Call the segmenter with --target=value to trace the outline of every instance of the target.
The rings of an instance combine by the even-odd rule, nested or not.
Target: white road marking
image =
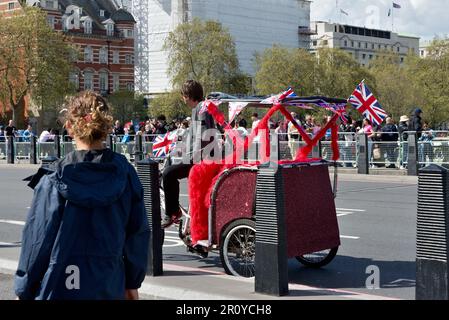
[[[4,242],[0,242],[0,247],[20,247],[21,245],[21,243],[16,243]]]
[[[178,238],[179,237],[173,237],[167,236],[164,238],[164,242],[163,247],[177,247],[182,246],[184,245],[183,241]],[[166,244],[166,242],[171,242],[175,244]]]
[[[340,238],[345,239],[355,240],[359,240],[360,238],[361,237],[350,236],[340,235]]]
[[[337,217],[342,217],[355,214],[355,213],[366,212],[366,210],[355,209],[337,208]]]
[[[337,211],[337,217],[341,217],[351,215],[355,213],[353,212],[339,213],[339,211]]]
[[[366,212],[366,210],[356,209],[351,209],[341,208],[337,208],[337,211],[347,211],[362,212]]]
[[[0,223],[4,223],[8,224],[24,226],[26,222],[25,221],[9,220],[4,219],[0,219]]]

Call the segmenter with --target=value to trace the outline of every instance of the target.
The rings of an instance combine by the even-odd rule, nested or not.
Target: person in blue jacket
[[[66,126],[70,135],[75,138],[77,150],[51,165],[39,178],[33,177],[34,195],[23,234],[21,254],[15,278],[15,292],[19,299],[56,300],[74,299],[79,300],[108,299],[138,299],[138,290],[145,277],[147,266],[147,256],[149,241],[149,225],[144,206],[143,189],[135,170],[123,156],[103,148],[103,142],[112,127],[112,121],[106,101],[99,95],[89,91],[78,94],[68,102]]]

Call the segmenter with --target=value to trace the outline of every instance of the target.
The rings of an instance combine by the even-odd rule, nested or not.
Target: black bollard
[[[259,293],[278,296],[283,296],[288,295],[288,263],[286,243],[286,232],[285,217],[284,198],[282,188],[282,179],[281,170],[283,168],[268,164],[261,166],[257,174],[256,197],[256,225],[255,274],[255,291]]]
[[[7,163],[10,164],[14,164],[15,160],[15,150],[14,137],[7,137]]]
[[[59,135],[55,135],[54,140],[54,145],[56,158],[61,158],[61,144],[60,137]]]
[[[408,175],[411,176],[416,176],[418,175],[419,165],[419,155],[417,134],[415,133],[409,133],[408,138],[408,160],[407,165]]]
[[[145,159],[145,160],[137,162],[137,172],[144,189],[144,198],[145,206],[148,217],[151,232],[148,259],[148,268],[147,275],[158,276],[163,275],[163,257],[162,253],[163,239],[163,231],[161,228],[161,209],[159,183],[159,164],[151,159]]]
[[[110,150],[115,151],[115,148],[114,137],[111,133],[109,136],[108,134],[107,145],[107,146]]]
[[[135,153],[135,160],[136,162],[140,161],[144,159],[143,146],[143,139],[142,135],[138,135],[136,136]]]
[[[418,195],[417,239],[416,278],[416,300],[449,300],[449,294],[448,260],[449,252],[449,181],[449,171],[442,167],[433,164],[425,168],[419,170]]]
[[[33,135],[32,134],[30,141],[30,164],[37,164],[38,157],[37,152],[37,137]]]
[[[369,165],[370,157],[368,143],[369,145],[368,139],[366,134],[358,134],[357,137],[358,156],[357,159],[358,174],[364,174],[368,175],[369,173]]]

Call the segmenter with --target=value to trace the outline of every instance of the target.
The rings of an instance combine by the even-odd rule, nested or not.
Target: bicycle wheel
[[[222,237],[220,245],[220,256],[223,267],[228,274],[236,276],[249,278],[255,276],[255,235],[256,237],[255,223],[253,220],[245,219],[242,219],[231,222],[226,228],[221,237]]]
[[[329,264],[335,257],[338,251],[338,247],[335,247],[335,248],[323,250],[321,251],[303,255],[301,256],[297,256],[296,258],[299,262],[308,267],[315,268],[320,268],[325,266]]]

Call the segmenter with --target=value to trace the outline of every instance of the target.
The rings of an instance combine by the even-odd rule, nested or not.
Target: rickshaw
[[[297,129],[306,144],[297,154],[297,158],[290,161],[281,161],[277,163],[285,168],[288,256],[294,258],[307,267],[320,268],[330,263],[336,255],[340,244],[340,239],[335,204],[337,188],[337,161],[339,157],[337,137],[338,131],[337,119],[345,120],[345,109],[347,100],[322,97],[288,97],[286,93],[267,101],[255,100],[205,101],[204,107],[224,129],[229,138],[235,142],[238,138],[231,129],[217,105],[221,103],[242,103],[249,107],[265,108],[269,111],[249,138],[245,138],[243,150],[233,152],[234,159],[241,159],[257,135],[266,135],[262,142],[262,155],[259,161],[246,160],[234,165],[222,166],[216,173],[213,180],[206,182],[211,186],[204,196],[209,204],[207,211],[207,243],[203,244],[208,251],[218,252],[223,267],[228,274],[240,277],[253,277],[255,273],[256,209],[256,198],[257,176],[260,165],[270,161],[270,148],[269,131],[261,132],[274,113],[281,112]],[[286,108],[290,106],[307,109],[318,107],[332,111],[334,115],[327,125],[314,137],[310,137],[294,120]],[[319,159],[311,159],[309,155],[312,149],[330,128],[332,132],[332,141],[333,159],[335,165],[333,187],[330,180],[328,168],[332,163]],[[191,199],[190,209],[181,208],[183,216],[179,224],[179,236],[187,246],[188,250],[206,257],[207,253],[192,250],[192,210],[193,204]],[[303,190],[287,196],[290,187]],[[164,207],[164,193],[161,186],[161,203]],[[299,206],[295,204],[301,197],[304,203]],[[308,198],[313,198],[314,202],[309,204]]]

